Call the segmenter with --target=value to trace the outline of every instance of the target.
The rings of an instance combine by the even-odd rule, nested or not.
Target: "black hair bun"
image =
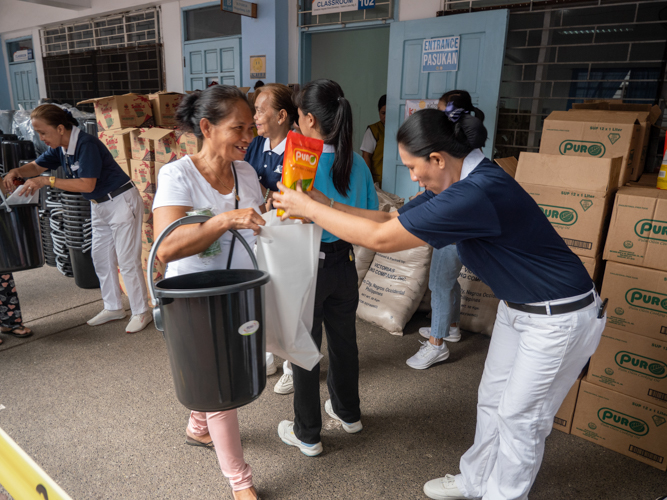
[[[472,149],[477,149],[483,147],[485,144],[487,139],[488,133],[481,120],[470,114],[462,114],[455,127],[457,140],[468,143]]]
[[[176,112],[176,119],[179,126],[183,131],[192,133],[194,132],[197,124],[194,123],[194,119],[196,112],[196,105],[202,91],[196,91],[186,95],[181,101]]]

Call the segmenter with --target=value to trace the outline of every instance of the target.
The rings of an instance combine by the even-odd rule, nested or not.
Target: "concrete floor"
[[[152,326],[137,335],[124,334],[124,320],[91,329],[84,322],[102,309],[99,290],[82,290],[54,269],[49,267],[15,274],[24,317],[36,335],[23,341],[3,335],[0,355],[0,426],[74,499],[200,499],[231,498],[231,491],[220,471],[214,451],[184,445],[185,429],[189,412],[175,398],[163,337]],[[255,484],[264,499],[424,499],[423,482],[448,473],[457,473],[459,456],[471,445],[474,437],[476,393],[490,339],[484,336],[464,333],[461,343],[451,345],[451,359],[424,371],[411,370],[404,361],[419,348],[417,329],[429,322],[420,314],[407,325],[405,337],[395,337],[366,323],[357,322],[361,368],[362,433],[348,436],[333,419],[324,418],[323,455],[311,459],[281,442],[276,431],[279,420],[292,418],[292,396],[279,396],[271,390],[283,371],[269,378],[266,390],[257,401],[238,410],[246,461],[253,467]],[[548,439],[544,462],[530,496],[532,500],[562,499],[651,500],[667,493],[667,474],[581,439],[555,431]],[[327,357],[323,358],[321,404],[327,399],[325,380]]]

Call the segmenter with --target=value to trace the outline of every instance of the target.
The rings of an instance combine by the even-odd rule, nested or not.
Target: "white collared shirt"
[[[480,149],[475,149],[465,157],[462,167],[461,172],[460,180],[464,180],[482,161],[486,158]]]
[[[263,149],[263,154],[268,152],[280,155],[284,154],[285,149],[286,145],[286,138],[281,141],[275,148],[271,149],[270,144],[270,139],[266,138],[264,142]]]
[[[74,156],[76,148],[80,130],[77,126],[73,126],[71,132],[70,138],[67,150],[62,146],[63,153],[64,153],[70,156]]]

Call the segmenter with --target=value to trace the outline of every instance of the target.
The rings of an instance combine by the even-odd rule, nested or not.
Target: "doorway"
[[[379,98],[386,93],[389,49],[389,26],[384,27],[330,31],[310,34],[310,77],[307,81],[324,78],[336,81],[342,88],[347,99],[351,103],[353,118],[353,139],[354,151],[361,155],[360,146],[367,126],[379,120],[377,105]]]
[[[213,5],[207,4],[183,10],[184,38],[183,46],[184,62],[184,87],[186,91],[202,90],[214,83],[237,86],[241,86],[241,16],[221,11],[219,2]]]
[[[36,69],[36,65],[34,61],[33,42],[32,37],[15,40],[11,40],[6,42],[9,64],[9,70],[13,96],[13,108],[19,110],[21,105],[26,110],[34,109],[37,105],[39,100],[39,93]]]

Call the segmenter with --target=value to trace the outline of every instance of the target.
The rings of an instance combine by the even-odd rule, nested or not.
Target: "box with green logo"
[[[654,467],[663,471],[667,470],[667,409],[596,385],[585,380],[581,382],[571,433],[585,439]]]
[[[667,271],[667,213],[667,191],[652,187],[632,186],[619,189],[616,199],[611,219],[609,233],[605,247],[604,258],[608,260]]]
[[[567,434],[571,432],[572,423],[576,405],[577,398],[581,382],[586,374],[586,368],[584,368],[566,396],[554,418],[553,428],[558,430]]]
[[[574,253],[580,256],[595,258],[601,252],[608,223],[608,219],[621,167],[621,158],[595,158],[573,157],[532,153],[521,153],[515,178],[536,202],[544,214]]]
[[[624,157],[618,182],[619,188],[630,180],[636,150],[639,155],[641,147],[637,145],[641,130],[641,125],[633,114],[608,111],[583,110],[579,111],[554,111],[544,121],[539,153],[562,155],[570,157],[599,158],[605,158]]]
[[[595,353],[591,358],[587,381],[642,400],[667,408],[667,338],[663,341],[659,341],[646,337],[608,327],[604,331],[599,345]]]
[[[608,261],[606,267],[601,294],[602,299],[608,299],[607,314],[607,324],[616,329],[626,331],[665,342],[667,342],[667,272]]]

